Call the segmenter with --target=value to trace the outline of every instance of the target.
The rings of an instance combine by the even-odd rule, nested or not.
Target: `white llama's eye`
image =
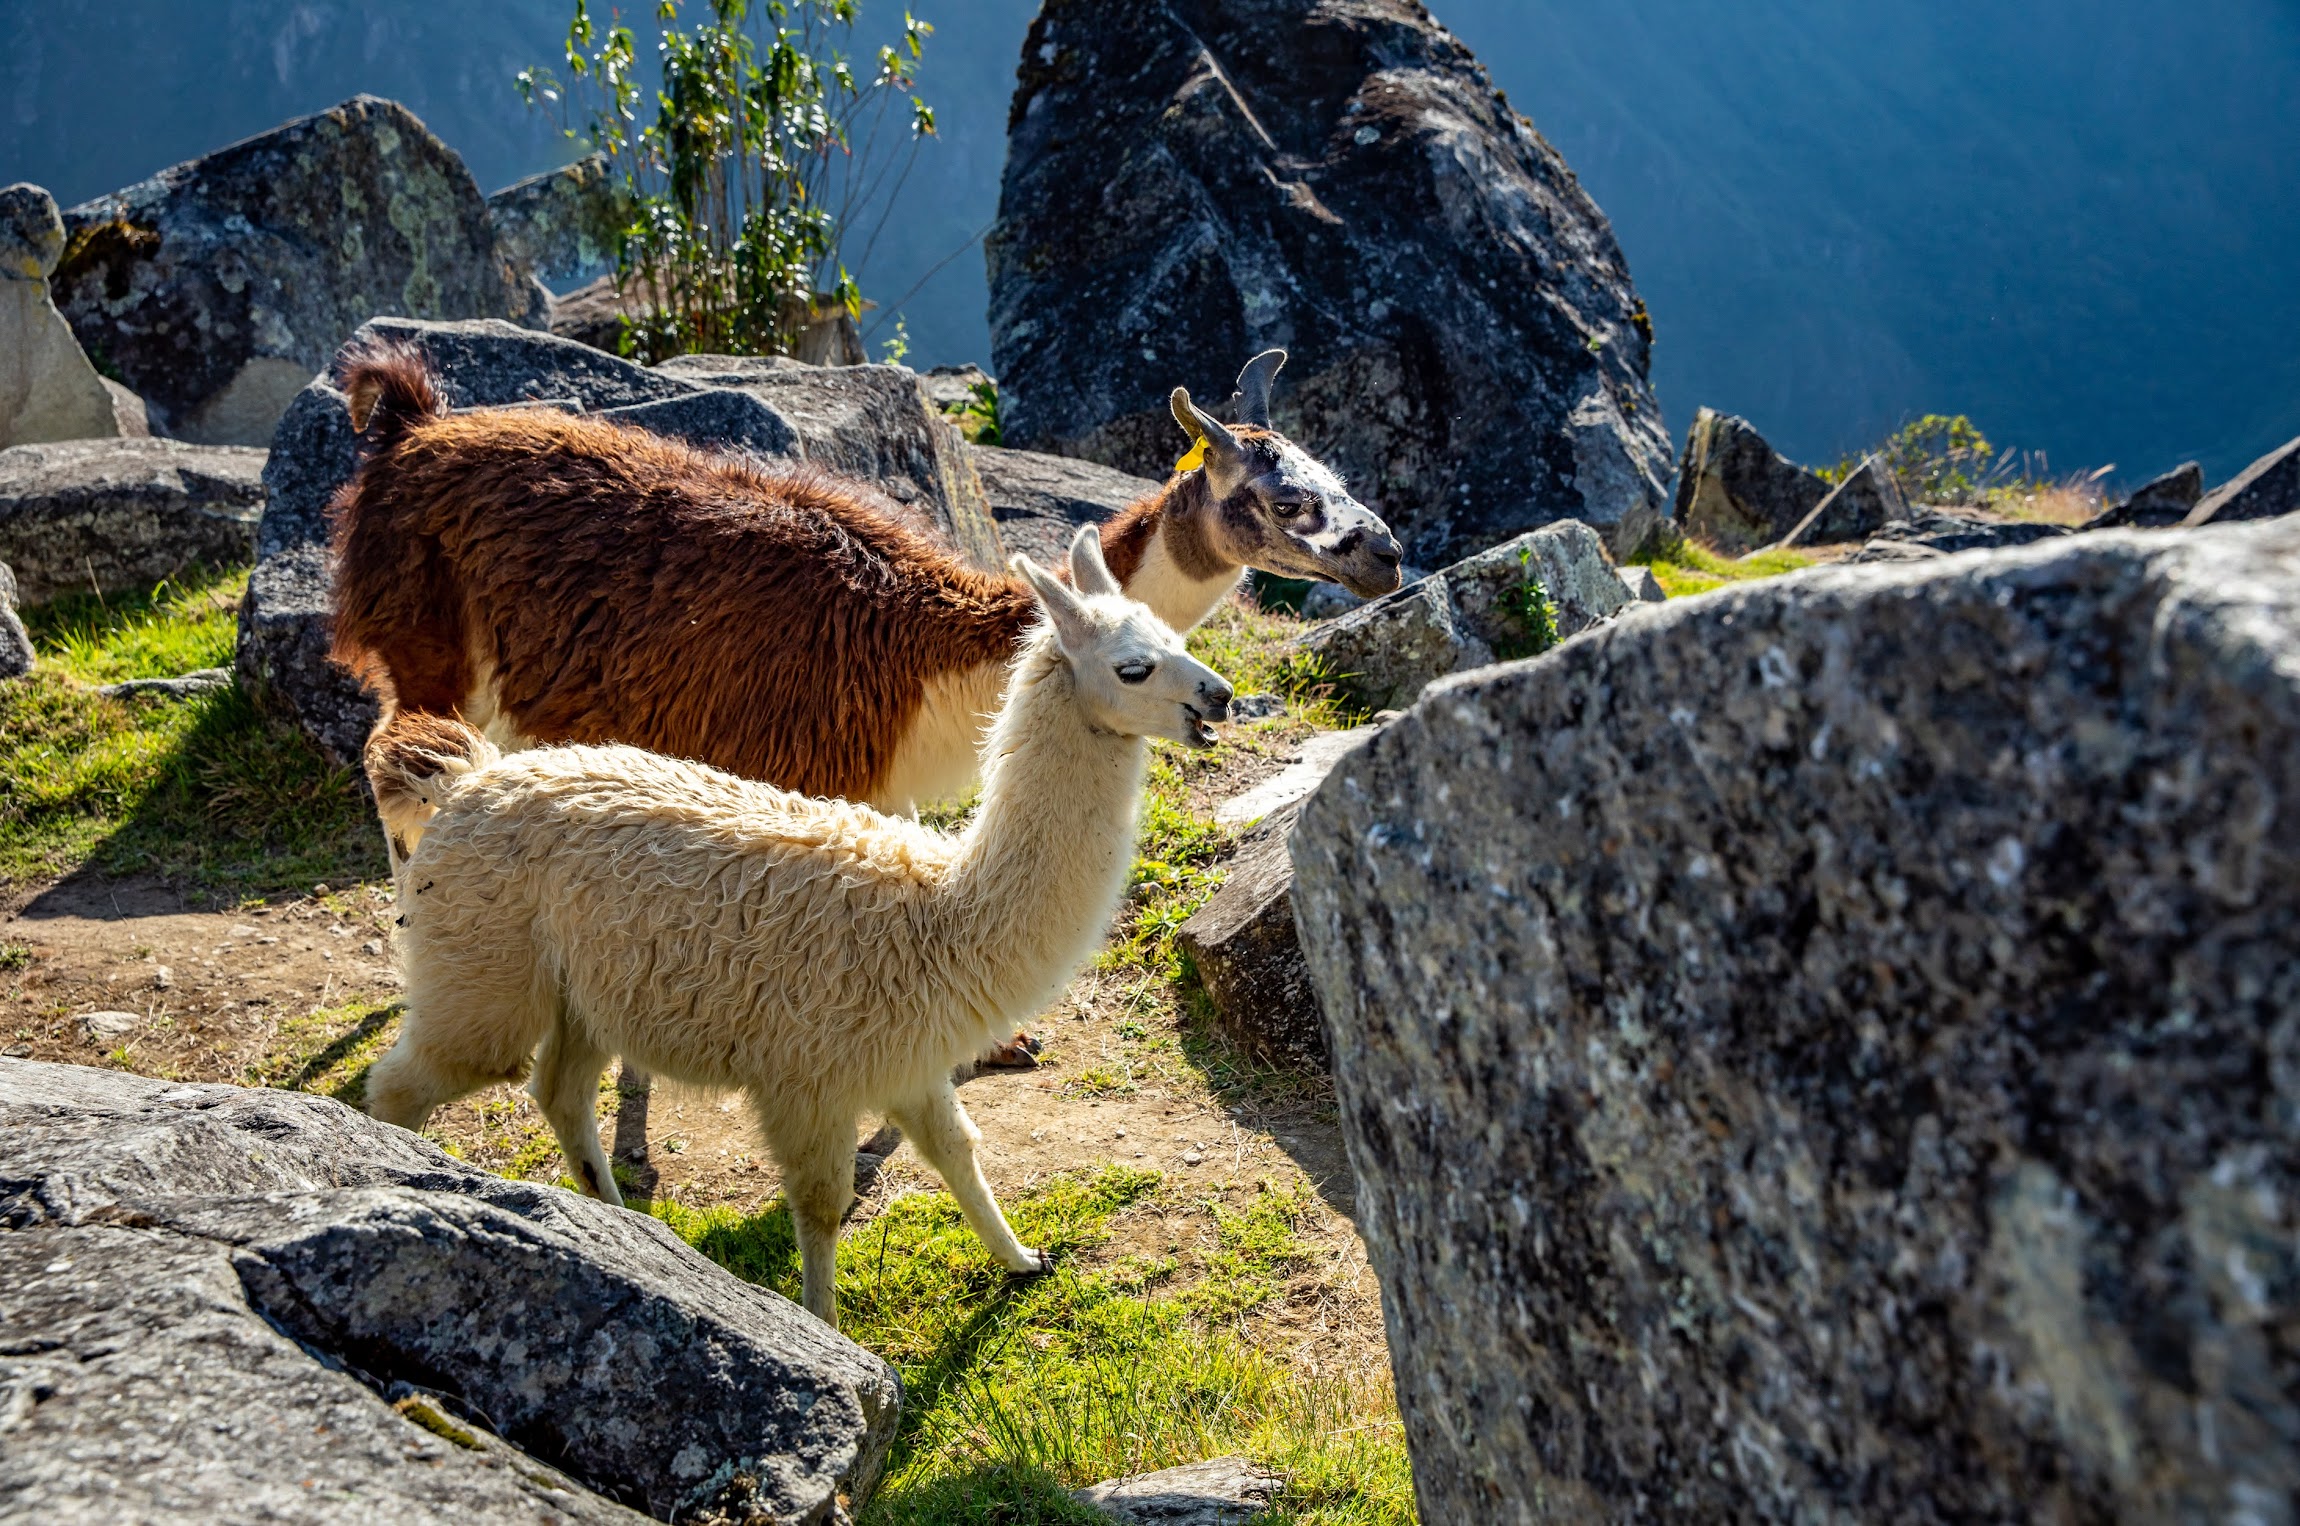
[[[1155,664],[1144,660],[1133,660],[1118,665],[1115,669],[1116,676],[1124,683],[1134,685],[1145,682],[1155,670]]]

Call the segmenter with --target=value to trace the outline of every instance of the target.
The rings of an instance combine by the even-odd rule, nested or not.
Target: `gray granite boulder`
[[[2081,527],[2087,530],[2111,528],[2160,528],[2179,524],[2204,496],[2204,478],[2200,464],[2191,460],[2147,482],[2121,502],[2105,510]]]
[[[411,343],[424,352],[449,407],[549,406],[608,418],[709,448],[815,461],[881,490],[897,512],[908,512],[987,568],[1003,566],[995,524],[958,432],[930,410],[913,372],[893,367],[813,368],[790,362],[691,356],[653,370],[563,338],[497,321],[442,323],[380,318],[361,327],[353,342],[384,338]],[[355,764],[378,711],[372,699],[328,659],[330,582],[325,549],[327,504],[356,469],[357,444],[341,392],[324,375],[311,381],[280,421],[264,476],[269,498],[258,536],[258,560],[242,610],[237,662],[242,681],[267,709],[306,732],[333,762]]]
[[[1293,355],[1273,412],[1275,426],[1336,467],[1400,538],[1408,563],[1438,567],[1538,525],[1574,517],[1599,528],[1624,555],[1666,515],[1670,445],[1647,374],[1652,329],[1607,220],[1551,145],[1501,97],[1477,59],[1416,0],[1248,0],[1178,8],[1112,0],[1051,0],[1023,42],[998,219],[986,242],[994,364],[1005,406],[1005,445],[1093,459],[1144,477],[1163,478],[1180,450],[1166,395],[1182,383],[1209,406],[1230,395],[1238,359],[1275,346]]]
[[[633,1520],[655,1518],[831,1522],[876,1481],[899,1413],[899,1382],[887,1366],[780,1297],[731,1278],[650,1218],[469,1169],[421,1139],[323,1099],[0,1059],[0,1286],[0,1387],[9,1428],[0,1513],[23,1519]]]
[[[1632,600],[1641,603],[1658,603],[1666,601],[1667,595],[1652,567],[1645,565],[1629,565],[1618,569],[1622,581]]]
[[[1080,459],[978,445],[967,449],[1008,552],[1023,552],[1050,566],[1062,564],[1077,527],[1106,520],[1138,499],[1159,490],[1161,483]]]
[[[1424,1521],[2173,1521],[2283,1512],[2300,1486],[2300,684],[2300,520],[2201,532],[2113,532],[1902,567],[1827,568],[1660,606],[1528,663],[1445,681],[1329,776],[1294,832],[1298,932],[1326,1011],[1363,1232],[1377,1273]]]
[[[567,166],[523,179],[489,196],[486,202],[499,250],[516,269],[536,277],[555,291],[581,286],[611,273],[615,269],[619,236],[627,214],[627,202],[617,189],[606,157],[593,153]]]
[[[1564,521],[1514,538],[1309,630],[1297,640],[1297,650],[1320,659],[1342,689],[1372,710],[1409,704],[1425,684],[1444,674],[1536,654],[1554,642],[1606,621],[1632,601],[1598,534],[1579,521]],[[1546,602],[1544,610],[1528,597],[1536,592]]]
[[[204,443],[266,445],[286,407],[362,323],[378,315],[513,319],[539,326],[548,319],[545,295],[498,250],[486,203],[461,160],[398,103],[360,96],[68,210],[69,243],[51,282],[58,305],[85,349],[145,400],[155,425],[169,435]]]
[[[143,591],[195,564],[217,567],[245,565],[254,555],[257,523],[263,511],[265,451],[240,447],[199,446],[170,439],[89,439],[0,449],[0,557],[15,567],[21,597],[39,603],[69,591]]]
[[[123,414],[128,405],[117,400],[113,388],[96,371],[53,302],[47,281],[64,250],[64,225],[53,197],[40,186],[21,183],[0,188],[0,448],[31,442],[116,436],[129,431]]]
[[[1818,475],[1781,457],[1746,420],[1702,407],[1690,427],[1679,466],[1674,514],[1679,530],[1731,557],[1778,543],[1795,530],[1830,493],[1832,485]]]
[[[1320,1006],[1299,950],[1291,902],[1293,872],[1286,848],[1297,810],[1289,806],[1244,832],[1225,863],[1222,886],[1177,932],[1177,941],[1211,1003],[1219,1026],[1241,1047],[1263,1061],[1285,1067],[1323,1072],[1329,1064]]]
[[[1897,479],[1878,457],[1871,456],[1860,464],[1778,542],[1782,546],[1795,548],[1865,541],[1893,521],[1907,516],[1908,505]]]
[[[1263,1517],[1284,1487],[1282,1479],[1241,1456],[1227,1456],[1104,1482],[1075,1492],[1074,1498],[1123,1526],[1247,1526]]]
[[[790,421],[798,436],[798,455],[829,470],[873,486],[929,522],[946,541],[985,570],[1004,570],[1005,556],[995,520],[963,437],[932,403],[917,373],[901,366],[865,364],[808,365],[792,359],[688,355],[664,361],[655,372],[693,385],[728,389],[760,399]]]
[[[1904,507],[1897,516],[1881,527],[1850,560],[1860,562],[1916,559],[1911,551],[1950,554],[1972,550],[1998,550],[2062,537],[2072,533],[2070,527],[2040,521],[2014,519],[1977,508],[1920,505]]]
[[[35,662],[35,652],[29,635],[16,611],[17,587],[13,572],[5,561],[0,561],[0,681],[21,677],[30,672]]]
[[[2180,523],[2192,527],[2282,516],[2300,510],[2300,436],[2255,461],[2232,480],[2204,496]]]

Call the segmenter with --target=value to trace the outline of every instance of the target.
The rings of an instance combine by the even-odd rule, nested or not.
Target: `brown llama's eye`
[[[1296,501],[1278,500],[1272,502],[1271,507],[1276,516],[1282,519],[1291,519],[1299,516],[1312,505],[1306,501]]]
[[[1116,675],[1121,682],[1131,685],[1137,685],[1146,681],[1155,670],[1155,664],[1145,661],[1136,660],[1120,664],[1115,668]]]

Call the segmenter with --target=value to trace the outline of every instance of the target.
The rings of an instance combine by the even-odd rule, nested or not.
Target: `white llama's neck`
[[[1070,668],[1043,629],[1032,638],[1015,665],[1007,700],[985,745],[983,798],[945,885],[943,933],[949,941],[953,990],[978,1022],[993,1028],[1029,1018],[1055,998],[1075,967],[1096,946],[1118,903],[1133,854],[1136,816],[1146,763],[1147,742],[1094,729],[1079,708]]]

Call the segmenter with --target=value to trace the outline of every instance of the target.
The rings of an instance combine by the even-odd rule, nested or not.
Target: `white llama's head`
[[[1080,528],[1070,549],[1071,585],[1067,585],[1024,555],[1013,556],[1010,565],[1029,584],[1051,624],[1056,645],[1072,670],[1080,703],[1091,724],[1119,735],[1167,739],[1202,748],[1214,745],[1209,723],[1226,719],[1233,690],[1228,682],[1187,653],[1182,639],[1144,605],[1125,596],[1103,560],[1098,532],[1091,525]]]

